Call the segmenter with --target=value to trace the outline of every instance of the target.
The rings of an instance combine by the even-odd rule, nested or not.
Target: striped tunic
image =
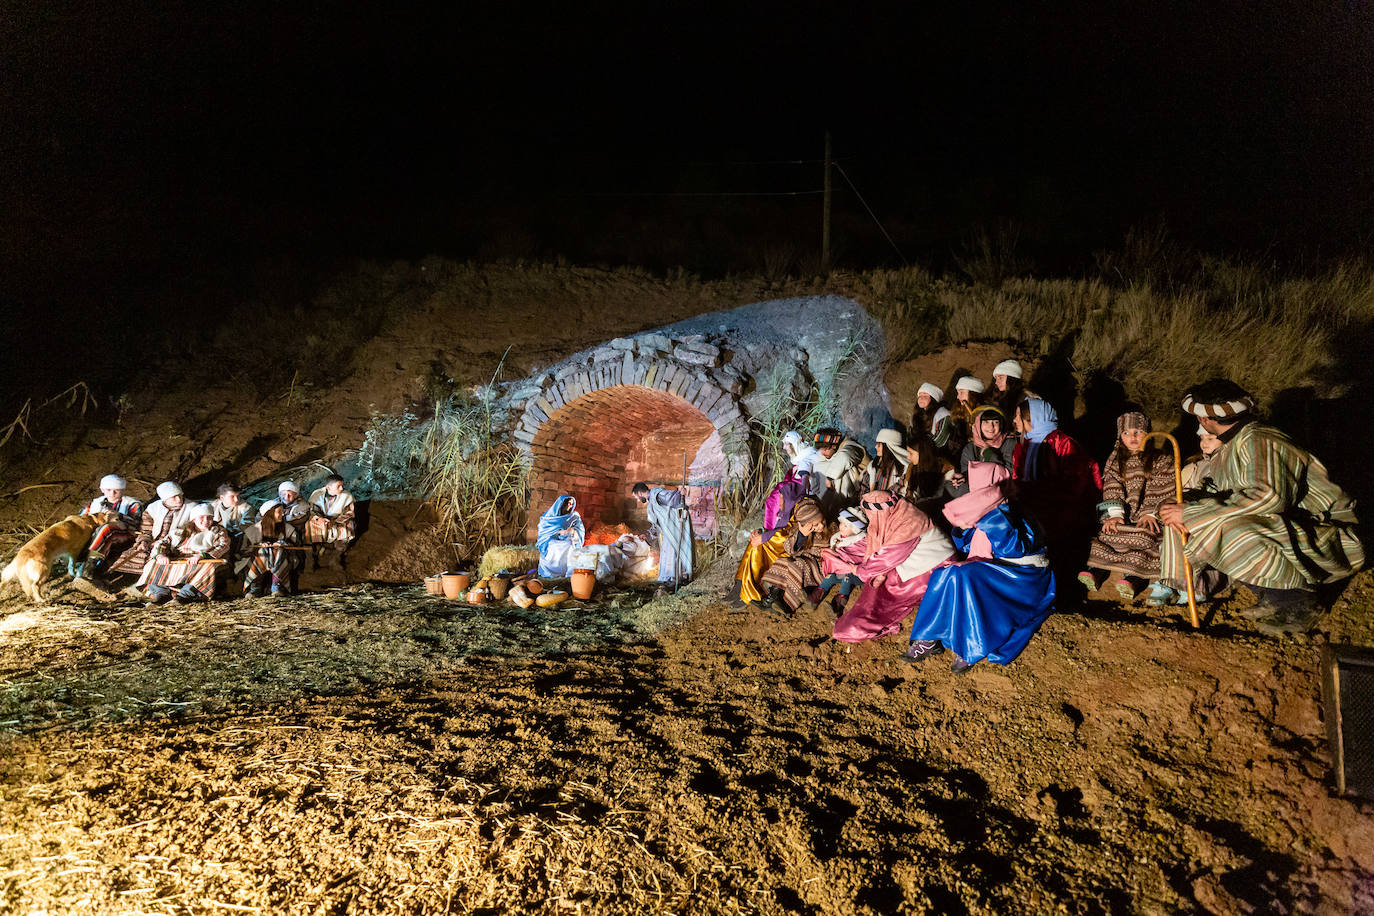
[[[175,590],[183,585],[192,585],[208,598],[214,598],[219,583],[227,573],[226,560],[230,552],[231,539],[229,533],[220,525],[213,525],[208,530],[195,532],[169,554],[156,554],[150,562],[139,585],[162,586]]]
[[[1088,566],[1124,575],[1152,579],[1160,574],[1159,556],[1161,536],[1150,532],[1139,524],[1147,515],[1157,518],[1161,504],[1175,493],[1172,465],[1165,455],[1158,455],[1147,473],[1141,453],[1128,453],[1123,464],[1115,452],[1104,465],[1103,501],[1097,506],[1104,518],[1119,517],[1125,523],[1112,531],[1102,530],[1092,541]]]
[[[1184,503],[1183,522],[1190,534],[1185,553],[1197,572],[1204,566],[1212,567],[1245,584],[1278,589],[1306,588],[1350,576],[1364,564],[1364,551],[1355,533],[1354,501],[1329,478],[1323,464],[1275,428],[1252,422],[1243,427],[1211,457],[1210,476],[1218,492]],[[1180,539],[1172,532],[1165,538],[1161,555],[1162,579],[1180,588],[1184,578]]]

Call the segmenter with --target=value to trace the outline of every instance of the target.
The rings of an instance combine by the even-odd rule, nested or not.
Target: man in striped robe
[[[1216,379],[1191,388],[1182,401],[1184,410],[1199,417],[1201,427],[1218,436],[1222,444],[1213,457],[1211,476],[1218,492],[1201,494],[1195,500],[1162,506],[1159,516],[1176,533],[1165,538],[1161,554],[1162,578],[1170,587],[1184,588],[1183,556],[1190,560],[1196,573],[1209,566],[1252,588],[1261,601],[1245,615],[1259,620],[1259,630],[1272,636],[1309,631],[1320,614],[1315,599],[1315,587],[1349,577],[1364,564],[1363,548],[1355,533],[1354,501],[1329,479],[1323,464],[1277,429],[1257,422],[1253,414],[1255,401],[1234,382]],[[1186,548],[1177,535],[1187,532]]]

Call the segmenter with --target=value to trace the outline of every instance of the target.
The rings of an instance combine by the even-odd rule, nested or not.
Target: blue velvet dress
[[[971,560],[938,568],[932,573],[911,634],[913,640],[938,641],[971,664],[986,658],[1003,666],[1014,660],[1045,620],[1056,598],[1052,573],[1045,561],[1045,539],[1037,524],[1004,502],[979,519],[973,529],[955,529],[952,538],[957,550],[967,554],[976,530],[987,536],[994,558]]]

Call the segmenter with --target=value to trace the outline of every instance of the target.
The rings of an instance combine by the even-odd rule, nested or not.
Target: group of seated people
[[[126,494],[127,480],[111,473],[99,481],[100,494],[81,510],[82,515],[105,513],[111,520],[97,527],[85,552],[73,565],[74,585],[99,598],[111,597],[107,587],[120,576],[137,577],[125,592],[147,598],[151,603],[207,601],[225,593],[234,576],[243,576],[242,595],[251,596],[293,594],[308,552],[318,568],[321,549],[337,550],[340,566],[346,565],[346,552],[355,537],[355,501],[339,475],[331,475],[305,500],[293,480],[280,483],[276,496],[256,508],[242,498],[241,489],[233,483],[220,484],[214,501],[189,501],[178,483],[168,480],[156,486],[156,499],[146,505]]]
[[[832,635],[849,642],[890,635],[914,608],[916,615],[906,658],[915,661],[949,647],[958,672],[985,658],[1004,665],[1016,657],[1053,607],[1109,585],[1114,594],[1158,606],[1187,602],[1189,563],[1196,599],[1207,602],[1229,582],[1246,584],[1261,600],[1245,613],[1270,635],[1307,631],[1318,619],[1318,589],[1350,575],[1364,564],[1352,500],[1332,482],[1320,462],[1280,431],[1257,420],[1254,399],[1231,381],[1218,378],[1189,389],[1180,406],[1197,420],[1201,452],[1183,471],[1183,502],[1177,500],[1173,459],[1150,435],[1151,421],[1139,410],[1127,409],[1116,420],[1117,442],[1103,468],[1059,424],[1055,408],[1021,385],[1022,366],[1009,359],[994,368],[994,393],[972,375],[956,380],[957,400],[947,407],[937,385],[922,384],[908,435],[895,427],[878,432],[874,455],[835,428],[819,429],[809,445],[798,432],[787,433],[780,446],[791,464],[766,500],[763,527],[752,533],[729,598],[784,615],[825,605],[839,615]]]

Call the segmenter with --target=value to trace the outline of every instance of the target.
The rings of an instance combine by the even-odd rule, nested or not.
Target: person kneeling
[[[867,514],[868,524],[862,560],[852,573],[866,584],[835,624],[831,634],[836,640],[852,642],[881,637],[897,631],[903,619],[921,600],[934,569],[954,557],[953,545],[922,510],[887,491],[873,491],[862,496],[861,505]]]

